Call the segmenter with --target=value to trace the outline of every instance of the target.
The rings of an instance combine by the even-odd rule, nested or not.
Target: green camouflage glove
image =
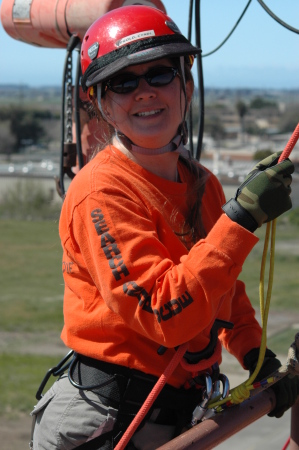
[[[292,207],[292,202],[290,197],[292,177],[291,175],[294,171],[294,165],[288,158],[277,165],[281,153],[275,153],[258,163],[249,174],[243,183],[237,190],[234,198],[230,199],[222,208],[225,213],[233,220],[252,232],[254,231],[264,223],[271,221],[278,217]]]
[[[270,417],[280,418],[296,401],[299,394],[299,376],[289,374],[271,386],[271,388],[274,392],[276,399],[276,403],[275,408],[267,415]],[[259,381],[267,377],[278,369],[281,365],[280,361],[274,356],[276,356],[271,350],[267,349],[266,352],[264,362],[255,380],[255,381]],[[252,375],[257,364],[259,352],[259,348],[253,348],[244,358],[244,363]]]

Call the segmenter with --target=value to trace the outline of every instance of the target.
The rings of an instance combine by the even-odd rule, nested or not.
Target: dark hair
[[[202,199],[205,189],[206,182],[209,175],[207,171],[193,158],[188,159],[180,155],[179,160],[188,170],[190,174],[190,178],[188,182],[187,190],[186,194],[188,211],[183,225],[181,230],[175,231],[175,232],[181,239],[185,246],[189,249],[200,239],[204,238],[206,234],[202,218]],[[177,211],[174,211],[172,219],[174,224],[176,217]]]
[[[185,221],[181,230],[176,233],[181,239],[185,246],[189,249],[200,239],[205,237],[206,233],[202,219],[202,198],[205,190],[205,186],[208,176],[208,172],[197,163],[199,162],[190,156],[188,159],[180,155],[179,159],[183,165],[187,168],[190,174],[190,179],[186,193],[188,210]],[[190,61],[189,57],[184,57],[184,74],[186,83],[192,83],[192,89],[194,89],[194,81],[191,69]],[[187,138],[188,134],[186,120],[180,125],[184,129],[179,131]],[[181,67],[179,58],[173,58],[172,61],[181,71]],[[175,220],[177,212],[174,211],[173,216],[173,220]],[[184,88],[183,81],[181,76],[181,83],[183,90]],[[184,90],[185,98],[187,93]]]

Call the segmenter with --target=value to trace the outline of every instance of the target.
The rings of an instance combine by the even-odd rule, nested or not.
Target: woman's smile
[[[135,114],[134,115],[138,117],[147,117],[147,118],[151,116],[156,116],[162,113],[162,109],[155,109],[157,110],[145,111],[139,112]]]

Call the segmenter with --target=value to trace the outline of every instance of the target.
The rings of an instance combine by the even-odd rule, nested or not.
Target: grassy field
[[[40,222],[28,221],[11,221],[1,220],[0,225],[0,240],[1,258],[0,262],[1,282],[1,301],[0,329],[7,331],[24,331],[59,330],[62,323],[62,313],[63,281],[61,271],[61,264],[62,252],[58,234],[58,223],[47,221]]]
[[[62,253],[58,233],[58,223],[47,221],[36,222],[32,221],[0,220],[0,245],[1,257],[0,261],[1,287],[0,303],[1,307],[0,322],[0,332],[6,339],[7,344],[0,354],[0,415],[10,419],[12,415],[18,415],[31,410],[35,402],[35,393],[47,369],[57,364],[60,356],[50,356],[46,354],[33,354],[32,348],[38,345],[41,336],[46,336],[50,332],[60,335],[63,322],[62,308],[63,292],[63,283],[61,271],[61,261]],[[28,354],[19,351],[21,345],[26,348],[24,340],[28,342]],[[14,346],[16,335],[19,340]]]
[[[271,300],[271,307],[277,310],[294,310],[298,309],[299,284],[298,279],[299,255],[299,226],[291,225],[285,218],[277,221],[275,241],[274,279]],[[261,239],[254,248],[243,266],[243,270],[240,277],[246,284],[247,288],[247,292],[254,306],[259,308],[259,292],[261,265],[262,257],[264,249],[264,243],[266,232],[266,225],[257,230],[256,234]],[[265,276],[265,294],[267,291],[269,268],[269,264],[270,242],[269,242],[267,254]]]
[[[1,287],[0,303],[1,307],[0,322],[0,336],[5,337],[6,345],[0,345],[0,386],[0,416],[7,419],[30,412],[35,402],[35,393],[46,371],[61,359],[61,351],[47,351],[53,340],[58,340],[63,322],[62,308],[63,294],[63,283],[61,271],[61,261],[62,253],[58,233],[58,221],[43,221],[0,220],[0,245],[1,257],[0,261]],[[298,312],[298,303],[299,227],[290,225],[286,220],[277,223],[275,271],[271,310],[280,311]],[[265,228],[258,232],[261,240],[246,261],[241,277],[245,281],[254,306],[258,308],[258,296],[259,276]],[[276,351],[286,350],[294,337],[294,329],[287,329],[271,338],[268,345]],[[47,343],[46,350],[42,351],[42,342]]]

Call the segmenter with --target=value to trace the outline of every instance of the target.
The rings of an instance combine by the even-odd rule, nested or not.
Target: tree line
[[[36,109],[26,108],[14,105],[12,106],[5,107],[0,110],[0,153],[9,155],[13,153],[19,153],[25,147],[29,145],[39,145],[48,140],[45,125],[45,121],[54,120],[59,120],[59,114],[50,110],[44,109]]]
[[[253,134],[262,136],[266,131],[261,129],[251,120],[246,119],[254,116],[259,117],[266,117],[275,116],[277,125],[278,132],[283,133],[292,132],[295,128],[298,122],[299,112],[299,104],[295,103],[286,106],[283,112],[279,110],[278,103],[261,96],[257,96],[248,101],[239,98],[230,102],[228,107],[216,101],[212,104],[206,104],[205,109],[204,132],[209,135],[217,142],[227,138],[227,133],[224,122],[224,118],[228,108],[238,116],[241,133]],[[0,153],[5,154],[9,156],[13,153],[20,153],[25,148],[30,145],[41,146],[47,146],[53,140],[57,139],[57,131],[55,137],[49,128],[49,123],[54,122],[58,123],[60,119],[60,112],[54,109],[44,108],[27,107],[23,104],[15,104],[2,107],[0,111]],[[196,131],[199,118],[198,109],[198,105],[195,100],[193,107],[193,126]]]

